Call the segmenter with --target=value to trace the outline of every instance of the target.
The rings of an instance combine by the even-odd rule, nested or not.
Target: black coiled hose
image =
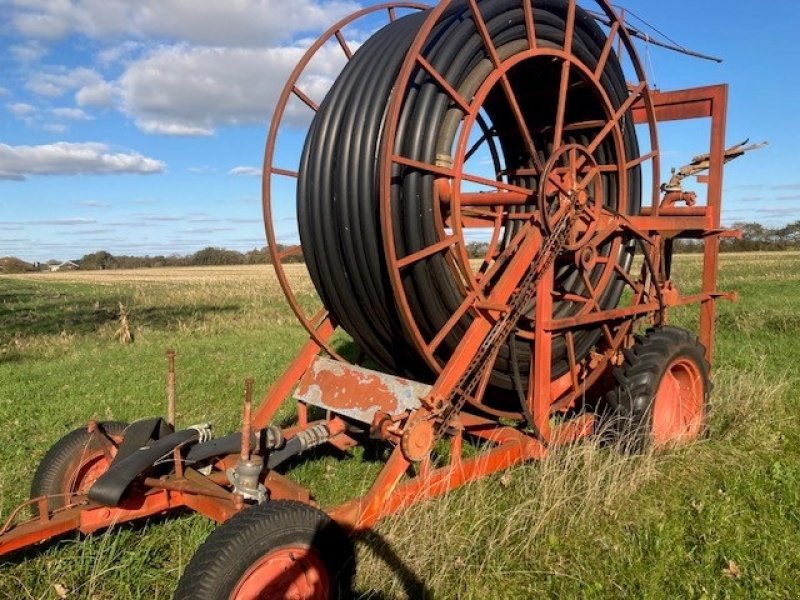
[[[376,33],[356,52],[323,101],[308,134],[302,158],[298,188],[298,215],[303,252],[314,284],[331,315],[377,363],[391,372],[426,380],[432,372],[415,348],[400,318],[387,271],[380,224],[379,161],[387,107],[400,68],[414,38],[428,13],[422,12],[394,21]],[[461,117],[449,97],[427,73],[418,68],[407,91],[398,128],[396,154],[431,164],[451,153]],[[465,1],[454,1],[435,27],[422,54],[468,100],[493,69]],[[442,239],[435,217],[434,175],[397,165],[393,174],[392,203],[395,245],[399,256],[409,255]],[[426,339],[432,339],[463,301],[466,293],[447,255],[437,254],[413,264],[404,271],[404,288],[416,321]],[[540,58],[523,62],[508,73],[543,163],[551,153],[561,62]],[[527,49],[523,9],[519,0],[484,0],[478,4],[502,59]],[[533,166],[502,90],[497,85],[483,107],[496,132],[507,170]],[[492,375],[490,392],[498,409],[511,410],[517,405],[512,365],[526,374],[531,360],[530,343],[517,338],[514,362],[508,345],[501,352]],[[537,42],[542,47],[563,48],[567,4],[565,0],[538,0],[534,3]],[[606,38],[592,17],[578,7],[572,53],[591,69],[597,64]],[[574,77],[565,115],[568,123],[598,121],[606,116],[594,91]],[[611,208],[638,213],[640,198],[639,170],[630,170],[627,206],[617,207],[617,175],[603,174],[604,195]],[[626,118],[623,123],[626,157],[618,157],[610,135],[593,154],[600,165],[638,157],[638,146],[632,121]],[[616,108],[628,97],[625,78],[613,52],[600,81]],[[557,287],[563,291],[580,291],[584,284],[574,260],[565,260],[558,266]],[[464,316],[436,351],[436,358],[444,363],[460,340],[472,317]],[[573,332],[578,360],[596,344],[601,334],[596,327]],[[565,341],[556,336],[553,349],[554,377],[567,371]],[[616,274],[600,296],[604,307],[616,306],[623,286]],[[588,144],[600,128],[565,132],[564,143]],[[627,270],[633,250],[629,243],[614,258]],[[556,315],[563,316],[576,311],[575,303],[556,302]],[[503,236],[507,242],[520,225],[517,221],[507,222]],[[536,178],[518,178],[513,182],[536,190]],[[513,210],[528,211],[534,207],[520,206]],[[601,253],[611,252],[610,243]]]

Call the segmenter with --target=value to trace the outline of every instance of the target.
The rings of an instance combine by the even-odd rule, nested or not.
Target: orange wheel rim
[[[67,482],[68,489],[64,491],[69,494],[78,494],[87,492],[88,490],[100,476],[108,470],[110,462],[102,452],[97,452],[85,458],[78,466],[73,476]]]
[[[326,600],[329,596],[329,582],[327,572],[318,555],[312,550],[299,546],[290,546],[273,551],[264,556],[246,572],[231,595],[229,600]]]
[[[122,440],[121,436],[110,436],[111,445],[108,451],[84,449],[80,456],[74,461],[70,474],[64,481],[62,490],[64,497],[68,499],[73,496],[87,493],[96,480],[107,471],[113,459],[116,455],[118,447]]]
[[[704,387],[702,374],[695,362],[687,358],[679,358],[671,363],[664,373],[654,399],[652,432],[655,446],[660,447],[683,444],[697,438],[702,426],[704,406]]]

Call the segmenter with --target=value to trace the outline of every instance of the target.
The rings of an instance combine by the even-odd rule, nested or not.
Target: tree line
[[[80,266],[80,270],[102,270],[170,267],[197,266],[214,266],[260,264],[270,264],[272,260],[267,248],[263,247],[244,252],[217,247],[207,247],[192,254],[183,256],[177,254],[166,256],[162,255],[148,256],[113,255],[106,251],[100,251],[88,254],[76,261]],[[302,262],[302,254],[289,257],[285,262]],[[279,251],[287,250],[288,246],[279,245]]]
[[[211,246],[189,255],[147,256],[113,255],[106,251],[93,252],[73,261],[83,270],[128,269],[166,267],[271,264],[271,257],[266,247],[257,248],[244,252]],[[733,223],[732,228],[742,231],[742,239],[722,239],[720,245],[720,251],[728,252],[800,250],[800,219],[786,225],[770,227],[754,222]],[[33,265],[15,257],[0,258],[0,272],[12,273],[40,270]],[[674,246],[675,252],[702,252],[703,244],[696,240],[676,240]],[[471,258],[482,258],[487,250],[487,243],[469,242],[466,249]],[[287,257],[283,262],[303,262],[302,252]],[[289,250],[290,246],[279,245],[279,252]],[[47,264],[58,264],[58,260]]]

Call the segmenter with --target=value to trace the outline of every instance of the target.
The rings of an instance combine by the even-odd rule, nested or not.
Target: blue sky
[[[264,246],[259,174],[269,117],[283,81],[315,33],[360,5],[350,0],[0,0],[0,116],[0,256],[15,255],[28,260],[67,259],[102,249],[118,254],[186,254],[212,244],[243,250]],[[771,146],[731,164],[726,171],[725,223],[750,219],[772,225],[800,219],[800,162],[797,151],[800,50],[797,43],[800,5],[790,0],[778,0],[769,3],[677,0],[669,2],[626,0],[625,5],[684,45],[726,59],[721,66],[654,49],[640,48],[659,88],[674,89],[727,81],[731,86],[728,143],[769,140]],[[662,131],[663,167],[680,166],[707,147],[706,127],[666,126]],[[320,95],[343,60],[334,53],[322,56],[307,82]],[[278,210],[278,235],[291,243],[292,188],[286,183]],[[291,127],[286,131],[284,166],[293,168],[301,138]],[[300,125],[309,121],[301,106],[292,108],[290,123]],[[364,34],[352,30],[355,41]]]

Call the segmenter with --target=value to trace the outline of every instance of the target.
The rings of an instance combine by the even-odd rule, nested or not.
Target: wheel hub
[[[602,184],[598,165],[592,154],[585,146],[577,144],[565,144],[553,152],[545,167],[540,179],[538,199],[543,223],[548,232],[552,232],[560,220],[573,217],[573,223],[564,245],[564,250],[577,251],[588,244],[597,228],[603,203],[602,198]]]
[[[677,359],[667,368],[656,392],[653,410],[653,442],[658,447],[679,444],[696,438],[702,427],[702,421],[704,394],[702,377],[696,365],[689,359]]]
[[[317,554],[310,549],[298,546],[290,546],[270,552],[245,573],[231,596],[231,600],[324,600],[328,599],[329,583],[325,568]]]

